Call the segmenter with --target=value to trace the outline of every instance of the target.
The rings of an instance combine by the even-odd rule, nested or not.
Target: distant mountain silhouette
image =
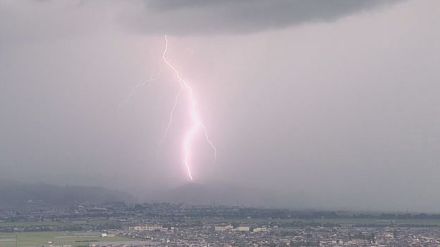
[[[30,204],[39,205],[68,206],[78,202],[101,203],[119,201],[125,201],[132,200],[131,195],[124,193],[98,187],[76,186],[63,186],[51,185],[43,183],[35,183],[31,184],[27,183],[22,183],[14,181],[0,181],[0,208],[19,207],[23,207]]]
[[[279,203],[280,197],[266,191],[228,185],[216,184],[187,183],[187,184],[165,192],[163,192],[155,196],[155,200],[160,201],[198,205],[223,205],[234,206],[232,205],[241,206],[257,206],[270,207],[280,205]]]

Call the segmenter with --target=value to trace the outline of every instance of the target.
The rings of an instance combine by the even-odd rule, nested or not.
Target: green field
[[[90,243],[101,241],[109,242],[118,241],[125,241],[129,239],[121,237],[101,237],[99,233],[95,233],[67,232],[24,232],[22,233],[0,233],[0,247],[37,247],[53,245],[70,245],[74,247],[85,246],[89,246]]]

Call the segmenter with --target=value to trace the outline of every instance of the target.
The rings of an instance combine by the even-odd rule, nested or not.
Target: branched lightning
[[[167,138],[169,130],[172,124],[174,117],[174,113],[178,105],[179,101],[180,98],[183,91],[182,88],[180,88],[175,97],[173,106],[169,114],[169,119],[165,130],[164,135],[161,142]]]
[[[132,89],[128,95],[124,100],[119,103],[118,108],[119,109],[131,99],[136,93],[139,88],[143,87],[147,88],[150,87],[151,83],[156,80],[157,80],[160,75],[161,71],[159,70],[156,75],[151,75],[146,81],[136,84]]]
[[[192,88],[188,82],[183,79],[180,73],[174,65],[167,59],[168,45],[168,40],[166,35],[164,36],[165,46],[162,55],[162,61],[174,74],[180,87],[176,94],[172,108],[169,114],[169,118],[161,143],[166,139],[174,119],[174,114],[179,104],[179,101],[184,93],[189,99],[188,109],[190,116],[191,124],[188,130],[186,130],[182,143],[182,148],[183,158],[182,162],[186,169],[188,180],[193,181],[194,180],[191,167],[191,160],[193,153],[193,143],[198,133],[202,133],[206,141],[213,151],[214,155],[214,159],[216,159],[217,153],[216,147],[209,137],[207,130],[200,116],[196,99]],[[139,88],[144,87],[149,87],[153,81],[157,80],[161,73],[160,68],[157,74],[152,76],[147,80],[134,86],[125,100],[120,103],[118,107],[119,108],[130,100],[136,93]]]
[[[210,146],[214,153],[214,158],[216,158],[216,148],[215,146],[209,137],[206,127],[203,123],[198,109],[198,105],[192,88],[188,82],[183,79],[180,73],[174,65],[169,61],[167,57],[168,45],[168,40],[166,34],[164,37],[165,43],[165,47],[161,57],[163,61],[175,75],[176,78],[180,86],[180,89],[176,95],[174,104],[170,114],[170,116],[166,131],[165,137],[172,123],[175,110],[177,106],[180,97],[183,92],[188,96],[189,102],[189,112],[191,121],[191,125],[189,129],[185,133],[182,145],[183,150],[183,163],[186,169],[188,178],[192,181],[193,177],[191,169],[191,161],[193,150],[193,143],[195,138],[200,131],[202,132],[204,136],[206,141]]]

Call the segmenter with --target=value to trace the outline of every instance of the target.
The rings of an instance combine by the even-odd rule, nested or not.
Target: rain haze
[[[0,179],[66,185],[91,185],[126,191],[146,200],[155,192],[177,188],[190,182],[182,160],[182,141],[191,123],[188,110],[189,98],[184,93],[178,100],[170,123],[170,117],[180,86],[173,71],[163,62],[166,34],[168,38],[167,57],[193,89],[201,119],[217,151],[217,158],[202,134],[196,135],[192,146],[191,167],[194,183],[237,188],[272,198],[270,207],[439,212],[440,196],[436,189],[440,186],[440,42],[440,0],[379,1],[309,0],[243,1],[223,0],[165,0],[101,1],[1,0],[0,6]]]

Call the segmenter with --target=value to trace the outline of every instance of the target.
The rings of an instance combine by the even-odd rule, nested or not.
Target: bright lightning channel
[[[215,146],[209,137],[205,126],[199,113],[197,101],[195,97],[194,92],[192,88],[188,82],[184,80],[180,73],[174,65],[169,61],[167,57],[168,47],[168,39],[166,35],[164,37],[165,42],[165,46],[164,50],[162,54],[162,60],[169,68],[174,74],[180,86],[180,88],[175,98],[175,102],[171,111],[169,121],[166,129],[165,136],[166,136],[171,125],[173,120],[174,113],[177,107],[179,99],[182,94],[187,94],[189,101],[189,112],[190,116],[191,124],[190,128],[186,131],[184,136],[182,145],[183,159],[183,163],[185,167],[187,172],[187,176],[190,181],[194,180],[192,173],[191,164],[191,159],[193,155],[193,145],[195,137],[201,132],[203,134],[206,141],[210,146],[214,153],[214,159],[216,159],[217,153]]]

